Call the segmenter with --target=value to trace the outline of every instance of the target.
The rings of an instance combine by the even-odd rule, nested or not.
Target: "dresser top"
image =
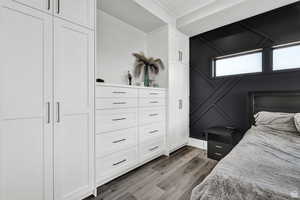
[[[149,87],[139,86],[134,86],[126,85],[118,84],[102,83],[96,83],[96,88],[97,86],[108,87],[112,87],[127,88],[142,89],[160,90],[166,91],[168,89],[164,88]]]

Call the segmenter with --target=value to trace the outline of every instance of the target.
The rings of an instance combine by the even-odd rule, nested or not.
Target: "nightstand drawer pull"
[[[114,143],[114,144],[126,141],[126,139],[122,139],[120,140],[115,141],[111,142]]]
[[[154,130],[152,131],[148,132],[151,134],[159,132],[158,130]]]
[[[115,102],[112,104],[117,105],[123,105],[127,103],[128,102]]]
[[[223,155],[219,153],[215,153],[215,155],[219,156],[223,156]]]
[[[158,95],[160,93],[150,93],[150,95]]]
[[[116,166],[123,163],[127,161],[127,159],[125,159],[121,161],[113,164],[113,166]]]
[[[159,148],[159,146],[155,146],[155,147],[149,149],[149,151],[153,151]]]
[[[156,116],[158,116],[158,114],[150,114],[149,116],[151,117]]]
[[[150,101],[151,104],[160,103],[157,101]]]
[[[223,147],[219,145],[214,146],[219,149],[223,149]]]

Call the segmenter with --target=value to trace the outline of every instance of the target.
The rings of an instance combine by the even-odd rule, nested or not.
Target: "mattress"
[[[224,158],[206,178],[202,183],[193,189],[191,200],[296,200],[300,200],[300,136],[294,133],[280,131],[276,131],[266,127],[253,127],[248,130],[241,142]]]

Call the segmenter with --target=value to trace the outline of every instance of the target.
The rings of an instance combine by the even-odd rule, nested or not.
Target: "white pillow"
[[[299,133],[300,133],[300,113],[296,113],[298,114],[295,114],[294,119],[295,125]]]
[[[266,126],[275,130],[291,132],[298,132],[296,127],[295,124],[295,120],[294,118],[295,114],[293,113],[288,113],[270,112],[263,111],[258,113],[253,117],[255,117],[256,125],[259,126]]]

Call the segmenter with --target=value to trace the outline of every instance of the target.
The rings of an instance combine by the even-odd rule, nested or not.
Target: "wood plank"
[[[185,147],[173,153],[169,157],[163,156],[146,164],[141,167],[118,178],[98,188],[99,196],[95,198],[91,197],[85,200],[189,200],[192,189],[197,185],[202,182],[215,166],[217,162],[207,158],[205,151],[191,147]]]

